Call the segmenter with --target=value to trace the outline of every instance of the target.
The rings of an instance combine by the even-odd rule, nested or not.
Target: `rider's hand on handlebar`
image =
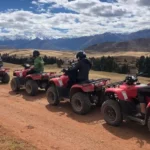
[[[62,69],[62,73],[63,71],[64,73],[68,70],[66,69]]]

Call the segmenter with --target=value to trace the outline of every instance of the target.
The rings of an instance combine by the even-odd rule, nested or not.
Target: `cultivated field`
[[[101,150],[99,149],[108,150],[142,150],[150,150],[150,134],[147,130],[147,128],[131,122],[126,122],[120,127],[112,127],[107,125],[103,120],[101,113],[100,108],[94,108],[88,115],[82,116],[73,113],[70,104],[68,101],[62,102],[58,107],[49,106],[47,101],[45,97],[45,92],[40,91],[38,96],[33,97],[27,96],[23,90],[19,93],[13,93],[10,88],[10,85],[4,85],[0,84],[0,150],[65,150]],[[112,82],[117,81],[123,80],[126,76],[115,73],[111,73],[91,71],[90,78],[96,79],[97,78],[107,77],[112,79]],[[57,55],[57,57],[67,57],[71,58],[75,55],[71,52],[42,51],[42,54],[44,54],[52,56]],[[58,73],[61,71],[54,65],[46,65],[45,67],[46,71],[55,71]],[[15,69],[21,68],[22,66],[5,63],[4,65],[11,68],[10,74],[12,78],[12,71]],[[14,54],[24,55],[25,53],[21,51],[14,52],[12,51],[8,51],[9,53]],[[146,78],[138,78],[143,83],[150,82],[150,79]],[[29,51],[26,51],[26,55],[30,55]],[[91,56],[95,54],[88,54]]]
[[[128,57],[132,56],[135,57],[139,57],[143,55],[146,56],[150,56],[150,52],[132,52],[134,51],[126,52],[111,52],[105,53],[101,52],[103,53],[92,51],[86,51],[88,57],[94,57],[109,56],[124,56]],[[55,56],[61,58],[74,58],[74,57],[76,53],[77,52],[67,51],[63,51],[47,50],[40,50],[42,55],[51,56]],[[24,50],[18,50],[10,49],[12,50],[8,49],[10,50],[5,49],[7,50],[0,50],[1,55],[2,54],[5,53],[9,53],[11,55],[17,54],[15,55],[20,56],[30,56],[28,55],[32,54],[32,50],[28,49]]]

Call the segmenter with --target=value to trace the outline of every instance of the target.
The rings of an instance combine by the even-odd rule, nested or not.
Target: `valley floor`
[[[39,95],[33,98],[26,95],[26,93],[22,91],[19,93],[15,93],[11,92],[9,85],[0,85],[0,125],[1,125],[12,132],[14,136],[16,136],[20,139],[24,140],[29,143],[41,150],[93,150],[101,150],[99,149],[108,150],[119,150],[117,149],[126,150],[141,150],[141,148],[144,150],[149,150],[150,146],[150,134],[147,130],[147,128],[136,124],[132,124],[132,122],[125,123],[120,127],[113,127],[109,126],[104,122],[99,108],[95,108],[88,115],[82,116],[73,113],[70,104],[67,102],[63,102],[57,107],[49,106],[47,101],[45,97],[45,93],[41,92],[40,91]],[[19,148],[17,149],[9,149],[12,150],[20,150]],[[0,129],[0,136],[2,133]],[[24,150],[28,150],[25,147]]]
[[[33,97],[27,96],[24,91],[20,91],[20,93],[13,93],[10,88],[10,84],[6,85],[0,84],[0,125],[6,129],[5,134],[3,134],[3,130],[0,129],[0,147],[1,145],[1,137],[10,133],[12,135],[17,137],[16,141],[20,143],[19,138],[36,147],[40,150],[101,150],[99,149],[108,150],[141,150],[141,148],[144,150],[149,150],[150,146],[150,134],[147,129],[148,128],[129,122],[123,123],[122,127],[112,127],[106,124],[103,119],[100,108],[94,108],[88,115],[82,116],[75,114],[72,110],[70,105],[67,101],[63,102],[57,107],[49,106],[45,96],[45,92],[40,92],[37,96]],[[108,77],[115,81],[121,80],[126,76],[114,73],[98,72],[92,71],[90,75],[91,78],[95,78]],[[59,71],[58,69],[51,66],[46,66],[46,70]],[[11,67],[11,70],[20,67],[16,65],[6,64],[4,66]],[[147,82],[150,80],[146,78],[139,78],[143,82]],[[28,150],[25,145],[24,149],[8,149],[11,150]],[[8,150],[4,147],[0,148],[0,150]],[[8,141],[6,137],[4,142]],[[50,68],[54,68],[53,70]],[[6,147],[9,148],[9,146]]]

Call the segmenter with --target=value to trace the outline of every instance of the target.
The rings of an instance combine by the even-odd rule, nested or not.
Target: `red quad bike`
[[[28,64],[23,65],[24,67],[25,68],[20,70],[16,70],[13,72],[13,76],[14,76],[12,80],[11,81],[11,87],[12,91],[16,92],[20,90],[21,88],[25,87],[26,92],[30,95],[33,96],[37,95],[38,91],[38,87],[39,88],[47,90],[49,81],[49,79],[55,76],[55,72],[42,73],[36,74],[27,74],[28,71],[31,70],[31,66]]]
[[[9,69],[7,68],[2,68],[4,67],[0,68],[0,81],[3,83],[9,83],[10,79],[9,73],[8,75]]]
[[[89,112],[92,105],[101,105],[102,103],[104,90],[103,92],[103,86],[105,86],[108,82],[111,79],[104,79],[106,78],[96,80],[92,80],[85,82],[78,84],[80,83],[75,83],[70,86],[69,87],[70,82],[74,80],[76,78],[77,74],[77,72],[73,71],[71,72],[65,72],[61,75],[55,78],[50,79],[49,84],[50,82],[49,87],[47,91],[47,99],[50,105],[55,105],[55,106],[59,104],[61,100],[66,99],[70,99],[70,101],[73,111],[78,114],[86,114]]]
[[[106,86],[108,87],[105,91],[105,96],[106,99],[102,105],[102,113],[105,121],[110,125],[115,126],[119,126],[123,121],[124,120],[131,120],[135,122],[139,123],[142,125],[147,125],[150,131],[150,97],[146,97],[147,104],[146,113],[145,119],[142,119],[138,118],[136,114],[139,113],[140,113],[140,106],[139,101],[137,98],[137,96],[138,88],[146,86],[149,86],[145,84],[141,84],[137,82],[139,80],[135,77],[136,79],[134,83],[129,84],[125,81],[117,82]]]

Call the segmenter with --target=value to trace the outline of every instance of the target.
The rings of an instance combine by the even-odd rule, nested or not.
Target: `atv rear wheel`
[[[8,73],[4,73],[3,77],[2,78],[2,83],[9,83],[10,79],[10,77]]]
[[[10,86],[11,84],[11,88],[13,92],[16,92],[20,90],[20,82],[18,78],[16,77],[14,77],[11,81]]]
[[[60,102],[58,94],[55,86],[50,86],[52,87],[49,87],[46,93],[47,98],[47,102],[48,101],[50,105],[57,106]]]
[[[148,118],[147,125],[150,132],[150,115]]]
[[[74,112],[78,114],[83,114],[81,115],[86,114],[90,111],[91,107],[91,103],[88,95],[84,93],[79,92],[77,93],[76,93],[72,96],[71,101],[71,105]]]
[[[122,113],[119,105],[115,100],[106,100],[102,105],[102,113],[105,121],[110,125],[114,126],[118,126],[122,123],[123,119]]]
[[[26,88],[26,92],[31,96],[33,96],[37,95],[38,91],[38,83],[37,85],[36,81],[32,80],[28,80],[26,83],[25,88]]]

